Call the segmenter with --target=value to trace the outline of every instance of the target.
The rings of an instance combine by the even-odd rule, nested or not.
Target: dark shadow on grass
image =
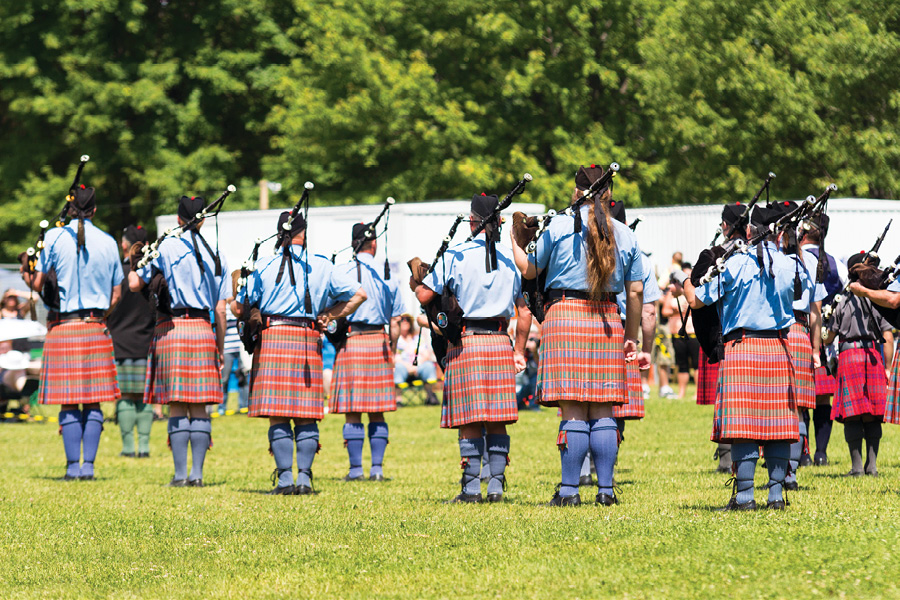
[[[35,476],[31,479],[50,481],[57,481],[57,482],[75,485],[76,484],[89,484],[92,482],[101,482],[113,480],[115,478],[109,477],[103,477],[95,476],[93,480],[88,480],[84,481],[78,480],[64,480],[62,476]]]
[[[678,508],[684,510],[696,511],[713,513],[724,512],[728,512],[721,510],[723,505],[716,505],[712,506],[708,505],[682,505]]]

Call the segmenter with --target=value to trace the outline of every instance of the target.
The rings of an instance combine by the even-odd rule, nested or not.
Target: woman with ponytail
[[[608,207],[611,191],[607,188],[579,208],[574,216],[560,215],[553,219],[548,229],[539,239],[535,252],[528,256],[513,237],[514,261],[525,279],[538,279],[545,289],[545,307],[536,395],[543,406],[560,406],[562,415],[557,442],[560,451],[562,478],[549,506],[575,506],[581,503],[578,489],[581,466],[588,452],[592,454],[598,477],[597,504],[608,506],[618,502],[612,486],[613,469],[618,451],[618,436],[612,406],[627,404],[626,363],[637,359],[637,337],[641,314],[643,285],[641,255],[634,233],[625,225],[610,218]],[[592,164],[590,168],[581,167],[576,175],[573,202],[577,202],[604,171]],[[616,293],[626,293],[626,316],[624,328],[616,301]]]

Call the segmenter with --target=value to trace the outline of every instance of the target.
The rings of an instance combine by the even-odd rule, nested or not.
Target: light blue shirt
[[[386,281],[383,277],[383,267],[380,271],[375,264],[374,255],[362,252],[357,255],[360,265],[361,282],[357,282],[357,275],[356,260],[336,267],[340,272],[363,288],[367,295],[367,300],[347,319],[352,323],[364,323],[374,325],[381,325],[389,323],[392,317],[400,316],[405,312],[405,307],[399,289],[396,276]]]
[[[643,271],[643,304],[652,304],[662,298],[662,291],[659,286],[654,275],[652,266],[647,256],[641,253],[641,260]],[[619,292],[616,297],[620,313],[624,318],[626,314],[626,293],[623,288],[623,291]]]
[[[799,261],[799,257],[795,255],[790,256],[795,262],[799,263],[801,271],[805,271],[807,275],[808,284],[802,287],[802,295],[801,299],[793,302],[793,310],[810,313],[811,305],[812,302],[820,302],[828,295],[824,285],[816,282],[816,278],[818,259],[811,253],[805,250],[801,250],[803,261]]]
[[[587,245],[589,206],[581,209],[582,229],[579,234],[574,233],[574,218],[564,215],[553,217],[548,229],[538,240],[535,253],[529,256],[529,261],[535,264],[540,271],[547,270],[546,289],[564,289],[588,291],[587,274]],[[644,276],[640,258],[642,254],[634,233],[625,225],[612,218],[612,223],[617,250],[616,263],[616,270],[610,277],[604,291],[618,293],[624,290],[626,281],[641,281]]]
[[[354,279],[347,277],[326,258],[320,255],[313,255],[308,264],[302,255],[302,247],[298,245],[291,245],[291,252],[294,268],[296,285],[292,287],[287,263],[280,282],[275,284],[282,259],[282,253],[259,260],[255,271],[250,274],[246,285],[237,297],[237,302],[244,302],[246,298],[251,305],[256,304],[263,314],[291,317],[304,317],[313,318],[334,304],[350,300],[361,287]],[[312,315],[305,311],[304,271],[307,275],[312,307]]]
[[[88,309],[100,309],[106,311],[109,307],[113,287],[121,284],[124,277],[116,242],[111,236],[94,226],[89,218],[84,220],[85,248],[77,251],[78,220],[74,219],[67,226],[48,230],[45,236],[45,245],[36,264],[36,271],[45,273],[55,268],[59,288],[60,312],[71,312]]]
[[[896,279],[891,283],[889,285],[886,289],[889,291],[894,292],[900,292],[900,278],[899,278],[897,279]]]
[[[215,259],[198,238],[200,254],[203,264],[202,271],[197,262],[191,232],[186,232],[180,237],[168,237],[158,247],[160,256],[138,271],[139,276],[148,284],[155,272],[161,272],[168,285],[172,309],[192,308],[213,310],[218,302],[226,300],[232,295],[231,278],[225,259],[221,257],[221,276],[215,277]]]
[[[767,272],[761,272],[754,245],[746,254],[738,253],[731,256],[725,263],[725,271],[708,283],[696,288],[696,298],[706,306],[720,300],[720,313],[723,335],[741,327],[754,331],[787,329],[794,321],[792,305],[795,268],[796,262],[779,251],[772,242],[764,242],[769,251],[763,254]],[[809,285],[807,272],[801,269],[799,275],[803,286]],[[767,274],[770,255],[774,279]]]
[[[498,243],[495,245],[497,257],[497,269],[487,274],[485,266],[486,246],[485,233],[477,235],[475,240],[457,245],[449,249],[438,262],[434,271],[425,278],[424,284],[438,294],[443,293],[445,281],[459,303],[466,319],[511,318],[515,313],[515,301],[521,297],[521,276],[514,262],[510,249]]]

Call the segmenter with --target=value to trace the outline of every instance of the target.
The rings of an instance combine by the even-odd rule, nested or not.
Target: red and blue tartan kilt
[[[396,411],[396,399],[394,393],[393,372],[394,368],[389,336],[383,332],[348,335],[345,346],[337,352],[334,365],[332,391],[329,407],[330,413],[370,413]]]
[[[249,403],[249,417],[277,417],[320,420],[324,418],[323,366],[320,335],[312,328],[290,325],[276,325],[263,330],[259,348],[255,353],[251,373]]]
[[[837,380],[834,376],[829,374],[826,367],[821,366],[816,368],[814,373],[815,379],[815,392],[816,396],[833,395],[837,390]]]
[[[222,402],[222,387],[217,356],[216,336],[210,323],[204,319],[181,317],[157,321],[150,351],[143,402],[153,404],[187,403],[196,404],[218,404]]]
[[[514,423],[519,419],[515,391],[515,366],[511,342],[507,335],[473,335],[463,335],[461,346],[451,346],[448,352],[444,383],[441,422],[441,428],[456,428],[467,424],[483,422]]]
[[[720,362],[710,364],[706,355],[701,349],[697,379],[697,398],[696,403],[699,405],[715,405]]]
[[[615,302],[567,299],[554,303],[548,311],[542,327],[537,387],[536,393],[540,403],[546,406],[557,406],[560,401],[575,401],[623,404],[627,402],[626,373],[624,358],[624,333],[620,314]]]
[[[104,323],[73,320],[51,325],[45,338],[40,377],[39,400],[41,404],[89,404],[117,400],[121,395],[117,382],[117,374],[114,362],[112,341]]]
[[[725,358],[721,362],[713,429],[711,437],[712,441],[728,443],[734,440],[773,441],[795,441],[799,440],[797,410],[793,389],[792,361],[785,341],[777,338],[745,338],[739,340],[727,342],[725,346]]]
[[[815,377],[813,364],[812,349],[808,327],[795,321],[790,327],[788,335],[788,346],[790,350],[794,369],[794,392],[798,408],[814,409],[816,405]]]
[[[637,360],[626,364],[626,376],[628,392],[628,403],[623,405],[613,405],[613,417],[625,419],[642,419],[645,415],[642,382],[638,365]]]
[[[893,424],[900,424],[900,352],[895,351],[894,357],[892,363],[890,379],[887,391],[884,421]]]
[[[886,395],[887,384],[881,353],[874,348],[857,348],[840,351],[838,365],[838,388],[834,398],[831,415],[833,420],[842,421],[847,418],[868,414],[880,417],[885,415]]]

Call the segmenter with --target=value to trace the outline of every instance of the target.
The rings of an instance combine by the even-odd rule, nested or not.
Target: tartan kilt
[[[614,418],[631,419],[642,419],[645,415],[645,410],[643,396],[643,389],[637,360],[626,364],[626,376],[628,392],[628,403],[621,405],[614,405],[612,412]]]
[[[777,338],[744,338],[725,343],[725,359],[721,363],[717,392],[712,441],[728,443],[734,440],[743,439],[755,441],[788,441],[795,442],[799,439],[797,411],[793,388],[792,361],[785,341]]]
[[[394,368],[389,336],[382,331],[348,336],[344,347],[337,352],[334,365],[332,391],[329,407],[330,413],[367,413],[390,412],[396,410],[393,377]]]
[[[834,376],[829,374],[825,366],[820,366],[815,369],[814,378],[815,376],[815,392],[816,396],[829,395],[833,395],[837,390],[837,380]]]
[[[840,351],[838,366],[838,386],[834,399],[831,415],[833,420],[842,421],[847,418],[868,414],[880,417],[885,416],[886,392],[887,384],[880,352],[872,348],[857,348]]]
[[[277,417],[320,420],[324,418],[323,366],[320,335],[312,328],[290,325],[274,325],[263,330],[259,347],[255,354],[250,378],[249,417]]]
[[[441,428],[456,428],[467,424],[483,422],[513,423],[518,420],[515,386],[515,367],[511,342],[507,335],[464,334],[459,346],[452,345],[448,351],[443,392]]]
[[[706,355],[701,349],[697,377],[697,398],[696,403],[699,405],[715,405],[720,362],[710,364]]]
[[[218,404],[222,402],[222,385],[218,365],[216,339],[212,325],[204,319],[181,317],[157,321],[151,346],[143,402],[153,404],[185,403],[200,404]]]
[[[73,404],[89,404],[117,400],[121,395],[116,378],[112,341],[104,323],[73,320],[51,325],[45,338],[40,376],[39,403],[60,405]]]
[[[146,380],[147,370],[147,359],[116,359],[115,363],[117,374],[117,380],[119,388],[122,394],[137,395],[143,395]]]
[[[573,299],[567,299],[554,303],[548,310],[542,328],[538,374],[536,393],[541,405],[558,406],[559,401],[575,401],[623,404],[627,402],[626,373],[624,358],[624,332],[617,306],[614,302]]]
[[[814,409],[816,404],[815,378],[809,328],[795,321],[790,327],[788,335],[788,346],[790,350],[794,369],[794,391],[798,408]]]
[[[900,352],[895,351],[891,371],[890,379],[887,391],[884,421],[893,424],[900,424],[900,371]]]

